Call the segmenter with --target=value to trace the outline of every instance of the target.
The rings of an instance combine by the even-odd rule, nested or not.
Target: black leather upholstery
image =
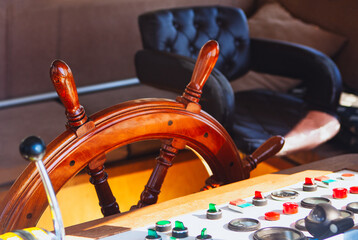
[[[305,116],[308,111],[308,105],[301,99],[284,94],[274,92],[265,90],[257,90],[255,91],[246,91],[235,94],[236,104],[234,122],[232,132],[236,144],[238,148],[248,153],[252,152],[271,136],[278,135],[284,136]]]
[[[336,112],[342,89],[341,75],[335,63],[328,57],[322,53],[311,48],[300,45],[287,43],[278,41],[273,41],[261,39],[251,39],[251,69],[260,72],[289,77],[297,78],[302,80],[306,90],[304,98],[311,106],[309,108],[320,110],[334,114]]]
[[[144,50],[137,52],[135,61],[137,74],[141,82],[160,88],[180,93],[189,81],[194,65],[194,61],[201,47],[210,39],[217,40],[220,46],[220,55],[214,70],[203,90],[203,97],[201,101],[203,108],[221,122],[232,136],[240,150],[246,153],[250,153],[273,135],[284,135],[294,127],[306,114],[310,110],[318,110],[334,115],[337,107],[341,91],[341,77],[338,69],[332,60],[325,55],[313,49],[296,44],[260,39],[250,39],[246,17],[242,10],[237,8],[216,6],[206,7],[177,8],[146,13],[138,17]],[[229,82],[245,74],[249,70],[254,70],[260,72],[302,79],[304,93],[301,99],[292,95],[271,92],[267,90],[255,90],[233,93]]]
[[[167,90],[181,94],[190,80],[195,64],[195,60],[184,56],[163,52],[148,50],[143,50],[136,53],[136,65],[137,75],[141,82],[158,88]],[[204,110],[208,112],[224,126],[229,132],[232,127],[234,117],[235,105],[235,98],[231,86],[223,74],[214,68],[205,85],[204,86],[200,104]]]
[[[249,67],[249,59],[250,43],[248,27],[245,15],[241,9],[226,7],[195,7],[191,8],[180,8],[176,9],[159,11],[152,14],[150,13],[139,16],[139,23],[144,49],[152,49],[169,52],[192,58],[196,58],[202,46],[210,39],[214,39],[220,44],[220,55],[215,67],[229,79],[235,79],[248,71]]]

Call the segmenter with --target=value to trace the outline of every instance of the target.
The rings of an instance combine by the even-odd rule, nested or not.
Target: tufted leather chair
[[[163,10],[145,13],[139,16],[139,25],[144,49],[137,52],[135,59],[135,64],[138,78],[142,83],[176,92],[183,88],[190,77],[194,64],[195,59],[202,45],[211,38],[219,42],[220,48],[220,54],[216,66],[203,90],[202,104],[203,108],[218,120],[229,132],[242,152],[249,153],[253,151],[272,135],[281,135],[286,137],[286,143],[280,154],[285,155],[304,149],[311,149],[330,139],[338,132],[340,125],[335,114],[341,91],[341,78],[339,70],[331,59],[325,55],[313,49],[301,45],[278,41],[250,38],[246,16],[242,10],[237,8],[218,6],[179,8]],[[230,83],[250,70],[282,76],[302,79],[303,96],[298,96],[261,89],[233,93]]]

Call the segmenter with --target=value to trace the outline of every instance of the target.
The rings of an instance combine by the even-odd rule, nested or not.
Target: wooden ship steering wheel
[[[213,118],[202,110],[199,104],[202,89],[216,62],[219,52],[218,44],[214,41],[210,41],[204,45],[199,54],[192,77],[183,94],[174,100],[156,98],[132,100],[110,107],[88,117],[79,102],[71,70],[64,62],[57,60],[53,62],[50,72],[52,81],[61,100],[66,109],[67,123],[67,130],[60,135],[48,145],[43,161],[51,180],[56,194],[62,186],[83,169],[87,167],[88,171],[91,176],[90,182],[95,185],[99,199],[102,213],[106,216],[120,212],[119,208],[109,187],[103,165],[106,159],[105,154],[114,149],[134,142],[152,139],[162,139],[162,144],[156,165],[139,201],[134,208],[141,207],[156,203],[160,189],[169,167],[173,164],[173,160],[178,151],[187,146],[199,154],[207,163],[213,174],[208,181],[226,184],[249,178],[250,171],[256,167],[257,163],[273,155],[280,150],[283,144],[283,138],[278,136],[272,138],[261,147],[253,154],[241,159],[238,151],[232,139],[223,127]],[[35,226],[47,206],[47,200],[40,176],[34,164],[29,164],[23,173],[19,176],[0,206],[0,232],[5,232],[26,227]]]

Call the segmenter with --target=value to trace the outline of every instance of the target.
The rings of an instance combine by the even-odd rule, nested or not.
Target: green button
[[[203,228],[201,232],[201,237],[203,240],[206,234],[206,228]]]
[[[216,206],[216,204],[210,203],[209,206],[209,210],[207,211],[212,212],[217,212],[217,210],[215,206]]]
[[[183,222],[179,221],[175,221],[175,228],[179,229],[183,229],[184,231],[185,228]]]
[[[152,237],[157,238],[159,237],[156,231],[152,229],[148,229],[148,236]]]
[[[161,225],[161,226],[170,224],[171,222],[167,220],[162,220],[160,221],[159,221],[155,224],[160,225]]]

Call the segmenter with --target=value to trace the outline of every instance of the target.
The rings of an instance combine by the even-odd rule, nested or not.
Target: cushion
[[[251,37],[259,38],[263,38],[288,41],[308,46],[316,49],[331,57],[335,56],[339,51],[345,42],[345,38],[341,36],[323,29],[318,26],[304,22],[294,17],[279,4],[277,3],[269,3],[262,6],[248,21]],[[232,82],[232,85],[235,92],[243,90],[248,90],[258,88],[264,88],[280,92],[284,92],[298,85],[300,81],[296,79],[285,78],[251,71],[249,73],[238,80]]]
[[[255,91],[240,91],[235,94],[235,115],[233,129],[236,144],[240,150],[247,154],[251,153],[255,150],[269,138],[274,135],[278,135],[285,136],[305,115],[308,110],[307,105],[301,99],[282,93],[274,92],[260,89]]]

